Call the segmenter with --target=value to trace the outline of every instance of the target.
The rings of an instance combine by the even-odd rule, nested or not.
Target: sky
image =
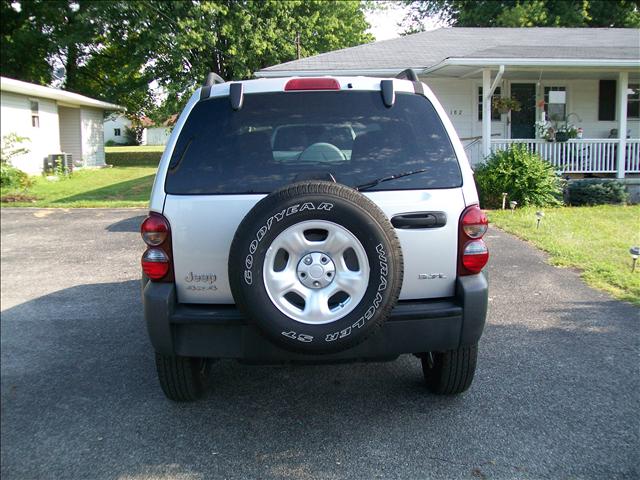
[[[398,25],[402,20],[407,12],[406,6],[401,6],[394,2],[381,1],[380,3],[386,3],[388,8],[366,13],[366,18],[372,27],[367,31],[375,36],[377,41],[399,37],[402,30]],[[429,18],[424,21],[425,30],[432,30],[441,26],[441,23],[434,19]]]
[[[378,10],[366,13],[366,19],[372,27],[367,31],[373,34],[376,38],[377,41],[384,40],[392,38],[399,37],[401,29],[398,25],[402,20],[407,9],[396,6],[390,6],[385,10]]]

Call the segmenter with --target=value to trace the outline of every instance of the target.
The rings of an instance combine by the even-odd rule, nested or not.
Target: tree
[[[39,84],[48,84],[51,80],[51,66],[47,61],[52,49],[46,29],[50,22],[52,4],[43,2],[26,3],[19,9],[14,8],[12,0],[1,0],[0,5],[0,30],[2,37],[0,44],[0,62],[2,75]]]
[[[134,113],[148,106],[146,89],[150,80],[139,73],[143,58],[132,58],[130,46],[120,38],[116,45],[113,33],[115,14],[118,10],[118,2],[104,2],[92,0],[1,0],[0,7],[2,18],[2,53],[0,66],[3,75],[21,80],[49,86],[54,79],[54,70],[64,71],[64,89],[102,99],[122,103]]]
[[[248,78],[258,69],[274,64],[296,59],[298,55],[305,56],[360,44],[374,39],[364,31],[368,28],[360,3],[355,1],[339,2],[290,0],[286,1],[271,0],[253,1],[226,0],[217,2],[130,2],[128,8],[135,8],[140,23],[150,22],[144,17],[156,19],[153,27],[146,30],[144,40],[149,60],[146,66],[151,75],[167,93],[167,98],[157,116],[172,114],[179,110],[195,87],[212,71],[229,80]]]
[[[229,80],[250,77],[253,72],[266,66],[336,49],[348,47],[374,40],[365,30],[369,27],[364,16],[364,6],[359,1],[285,0],[233,0],[205,1],[152,0],[108,1],[86,0],[0,0],[2,19],[2,56],[0,63],[3,75],[40,84],[51,84],[55,66],[64,66],[66,74],[62,88],[124,105],[133,116],[144,114],[157,120],[179,110],[196,87],[211,70]]]
[[[409,11],[403,22],[406,28],[406,34],[421,30],[422,21],[429,17],[436,17],[453,26],[466,27],[625,27],[640,28],[640,1],[636,0],[426,0],[422,1],[405,1],[409,6]]]

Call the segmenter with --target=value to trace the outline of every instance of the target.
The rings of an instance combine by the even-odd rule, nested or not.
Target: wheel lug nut
[[[310,265],[312,262],[312,261],[311,257],[306,257],[304,261],[304,262],[306,265]]]
[[[314,286],[316,286],[316,287],[320,285],[321,284],[317,281],[314,281]]]
[[[326,262],[327,264],[327,259],[326,257],[322,257],[321,259],[321,263],[325,264]]]

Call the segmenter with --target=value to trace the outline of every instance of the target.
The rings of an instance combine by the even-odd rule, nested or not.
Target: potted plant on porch
[[[538,138],[540,138],[550,142],[555,140],[556,131],[552,123],[546,120],[540,120],[535,123],[535,127]]]
[[[559,127],[556,131],[555,136],[555,140],[558,142],[565,142],[570,139],[578,137],[578,128],[572,124],[565,122],[564,125]]]
[[[543,139],[550,142],[554,141],[557,142],[565,142],[570,139],[578,137],[579,129],[574,125],[567,122],[560,126],[558,126],[558,122],[551,122],[544,120],[542,120],[535,123],[536,132],[539,138]]]
[[[505,114],[511,111],[521,111],[521,104],[516,98],[510,97],[498,97],[493,99],[492,104],[492,108],[499,111],[501,114]]]

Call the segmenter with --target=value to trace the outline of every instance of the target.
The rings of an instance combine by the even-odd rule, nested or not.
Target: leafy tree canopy
[[[364,14],[364,6],[360,1],[280,0],[161,1],[157,0],[0,0],[1,30],[2,39],[0,69],[5,76],[45,85],[53,83],[55,72],[64,72],[62,88],[124,105],[132,116],[143,114],[159,119],[179,111],[197,85],[212,71],[229,80],[246,78],[260,68],[302,57],[372,41]]]
[[[422,30],[423,20],[429,17],[435,17],[453,26],[466,27],[636,27],[640,27],[640,1],[636,0],[436,0],[408,1],[409,11],[403,23],[407,34]]]

